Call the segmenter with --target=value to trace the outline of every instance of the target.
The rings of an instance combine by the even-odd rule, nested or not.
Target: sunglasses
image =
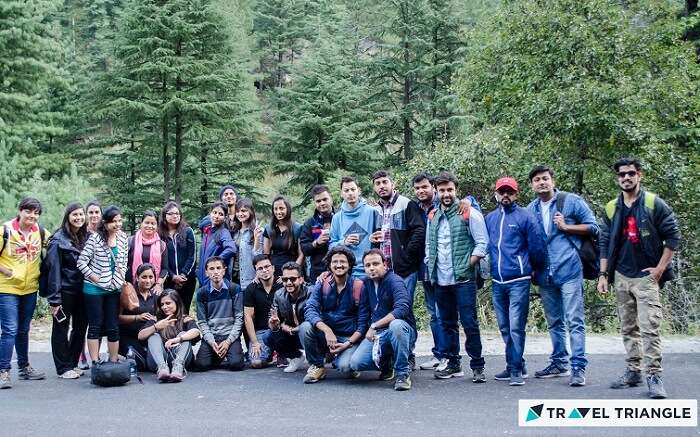
[[[638,173],[636,170],[634,171],[618,172],[617,174],[618,178],[623,178],[626,176],[633,177],[637,175]]]
[[[517,192],[511,189],[502,189],[497,191],[500,195],[512,195],[516,193]]]
[[[281,280],[283,283],[292,282],[292,283],[296,281],[299,277],[281,277]]]

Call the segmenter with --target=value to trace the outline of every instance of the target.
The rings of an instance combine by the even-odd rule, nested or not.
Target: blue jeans
[[[260,356],[256,358],[264,362],[268,362],[271,360],[272,356],[271,336],[272,332],[270,329],[256,331],[256,337],[261,347]],[[248,351],[250,351],[250,342],[248,342],[247,347]],[[256,359],[248,354],[251,361]]]
[[[482,346],[476,308],[476,284],[474,280],[461,283],[447,286],[435,285],[435,291],[438,315],[440,326],[440,346],[443,357],[449,359],[449,365],[453,367],[460,365],[460,353],[458,319],[460,321],[466,335],[465,348],[470,359],[470,369],[484,369],[485,363],[482,353]]]
[[[442,354],[440,351],[440,324],[439,326],[437,307],[434,286],[428,281],[423,281],[424,299],[425,305],[430,318],[430,327],[434,343],[434,347],[432,349],[432,353],[435,358],[439,359],[443,358]]]
[[[30,325],[37,301],[37,292],[21,296],[0,292],[0,370],[9,370],[11,367],[11,361],[14,349],[16,350],[18,367],[21,369],[29,364],[28,356],[29,336]]]
[[[545,314],[553,347],[553,351],[550,357],[551,362],[561,368],[568,368],[568,354],[566,342],[566,333],[568,328],[571,348],[571,367],[585,369],[587,362],[585,355],[585,328],[583,294],[583,278],[580,276],[559,286],[551,283],[551,277],[548,283],[539,287]]]
[[[383,357],[391,356],[393,363],[393,367],[397,376],[407,376],[410,372],[408,357],[411,351],[411,344],[415,343],[416,335],[416,331],[406,322],[399,319],[394,319],[390,324],[388,329],[380,332],[380,346]],[[352,370],[360,371],[367,370],[381,370],[376,365],[372,357],[373,342],[364,339],[353,354],[350,361],[350,366]]]
[[[318,329],[307,321],[300,324],[299,337],[305,352],[307,361],[312,365],[323,367],[326,355],[329,351],[323,331]],[[337,369],[343,373],[347,373],[352,370],[350,366],[351,357],[357,348],[356,344],[347,349],[335,358],[334,362]],[[340,344],[346,341],[351,337],[336,335],[336,339]]]
[[[417,284],[418,272],[413,272],[407,276],[403,277],[402,278],[407,289],[409,293],[411,301],[412,304],[414,300],[415,289]]]
[[[503,284],[493,282],[493,303],[501,335],[505,344],[505,349],[507,369],[510,373],[522,372],[524,362],[523,358],[526,334],[525,329],[529,308],[529,299],[530,283],[529,279]]]

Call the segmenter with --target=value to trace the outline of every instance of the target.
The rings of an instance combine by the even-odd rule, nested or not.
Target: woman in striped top
[[[83,290],[88,321],[88,349],[93,362],[99,358],[99,341],[102,334],[108,336],[108,348],[110,361],[116,362],[118,357],[119,334],[118,323],[120,290],[124,283],[127,266],[128,246],[126,233],[122,232],[122,218],[120,209],[115,206],[110,206],[104,210],[101,221],[95,233],[91,233],[78,259],[77,265],[85,278]]]

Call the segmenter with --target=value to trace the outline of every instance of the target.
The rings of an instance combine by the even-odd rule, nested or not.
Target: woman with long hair
[[[231,259],[235,256],[237,249],[229,231],[225,224],[225,220],[227,212],[227,208],[225,204],[221,202],[216,202],[211,206],[209,215],[211,223],[203,228],[197,276],[200,286],[209,285],[209,280],[205,272],[205,268],[206,260],[213,256],[220,256],[224,261],[226,266],[231,265]],[[227,268],[226,279],[231,279],[231,272]]]
[[[138,335],[141,329],[145,326],[147,322],[156,320],[155,315],[156,295],[153,291],[156,281],[155,267],[148,263],[144,263],[137,268],[135,276],[136,280],[135,290],[138,301],[138,307],[134,310],[122,308],[119,317],[119,329],[120,333],[119,354],[126,357],[130,346],[134,350],[136,363],[139,370],[146,370],[146,342],[138,340]]]
[[[236,207],[236,218],[233,230],[233,238],[238,248],[238,255],[234,263],[234,268],[233,277],[235,278],[237,274],[241,289],[244,290],[255,278],[256,274],[252,262],[254,256],[261,253],[263,244],[262,237],[262,227],[258,227],[253,203],[250,199],[244,198],[238,201]]]
[[[119,340],[118,318],[121,289],[125,281],[125,274],[127,269],[128,247],[127,235],[122,231],[122,217],[120,209],[115,206],[109,206],[103,211],[102,219],[95,232],[91,233],[77,261],[77,266],[84,276],[83,290],[88,321],[88,350],[93,363],[97,361],[99,356],[99,340],[104,333],[108,338],[109,361],[116,362],[118,358]]]
[[[46,297],[51,309],[53,322],[51,338],[52,354],[57,373],[62,379],[75,379],[82,375],[82,371],[78,367],[79,358],[84,348],[87,322],[83,292],[83,275],[77,267],[77,262],[82,249],[88,238],[86,214],[82,204],[72,201],[65,208],[61,226],[52,236],[48,244],[47,254],[45,258],[47,279]]]
[[[169,273],[165,283],[166,288],[175,289],[183,300],[185,312],[189,313],[190,306],[192,301],[196,285],[196,276],[195,261],[196,251],[194,231],[184,219],[180,205],[173,201],[168,201],[161,210],[159,224],[159,230],[160,238],[166,242],[167,250]]]
[[[283,196],[279,195],[274,198],[272,205],[272,216],[270,224],[266,226],[263,233],[264,241],[263,253],[270,255],[275,271],[275,277],[280,278],[282,271],[282,266],[288,262],[295,262],[300,265],[303,265],[304,257],[299,245],[299,238],[301,230],[301,224],[293,221],[292,216],[292,208],[290,202]]]
[[[101,204],[98,201],[94,200],[86,203],[85,209],[87,228],[88,232],[95,232],[101,220],[102,216]]]
[[[169,272],[169,266],[166,242],[162,240],[158,231],[158,221],[156,213],[150,210],[146,210],[143,215],[139,230],[128,240],[129,251],[126,275],[126,279],[130,284],[135,285],[134,273],[141,264],[148,263],[153,266],[156,277],[156,283],[153,290],[157,295],[162,291],[165,280],[168,276]]]
[[[185,377],[185,369],[189,367],[193,360],[192,343],[199,339],[200,333],[194,320],[185,314],[182,301],[176,290],[167,289],[157,298],[156,307],[156,320],[148,322],[146,326],[139,332],[138,337],[140,341],[147,341],[148,347],[147,363],[149,370],[157,373],[157,378],[163,382],[181,382]]]

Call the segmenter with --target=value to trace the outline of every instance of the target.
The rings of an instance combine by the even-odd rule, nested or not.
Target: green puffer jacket
[[[458,213],[458,205],[454,204],[444,211],[440,208],[436,209],[433,217],[429,219],[427,227],[429,242],[428,264],[427,266],[428,278],[432,284],[437,282],[436,272],[437,264],[438,230],[440,220],[444,217],[448,220],[450,227],[451,241],[452,263],[454,270],[454,275],[456,283],[467,281],[475,278],[475,269],[469,263],[471,255],[475,247],[475,242],[471,234],[468,220]]]

